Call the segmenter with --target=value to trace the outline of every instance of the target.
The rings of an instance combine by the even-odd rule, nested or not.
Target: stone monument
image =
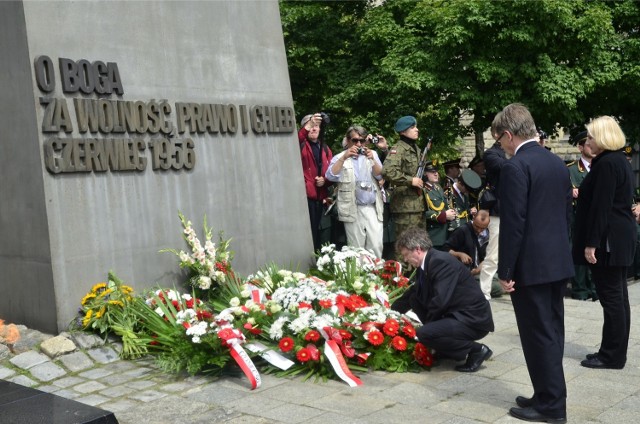
[[[193,222],[200,235],[204,215],[215,234],[222,229],[235,254],[234,269],[244,276],[269,262],[306,270],[313,252],[284,44],[277,0],[235,1],[206,1],[22,1],[0,2],[0,233],[0,318],[50,332],[63,331],[76,315],[81,298],[96,283],[105,280],[109,269],[136,289],[178,286],[183,279],[176,256],[158,251],[169,248],[186,249],[178,210]]]

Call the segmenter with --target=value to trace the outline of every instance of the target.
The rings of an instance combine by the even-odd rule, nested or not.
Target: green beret
[[[411,116],[403,116],[396,121],[394,128],[395,131],[399,133],[404,131],[412,127],[413,126],[417,125],[417,122],[415,117]]]
[[[482,184],[481,178],[475,171],[468,169],[463,169],[461,175],[461,179],[464,185],[468,187],[469,189],[474,190],[479,189]]]

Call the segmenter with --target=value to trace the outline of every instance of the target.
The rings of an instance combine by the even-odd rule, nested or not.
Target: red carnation
[[[338,330],[340,335],[343,340],[351,340],[353,337],[353,335],[349,332],[345,330],[341,329]]]
[[[403,337],[399,336],[395,336],[392,340],[392,344],[393,348],[399,351],[403,351],[406,350],[407,346],[407,342]]]
[[[318,331],[314,330],[310,330],[310,331],[306,333],[305,338],[304,336],[305,341],[310,341],[315,342],[319,340],[320,338],[320,334]]]
[[[311,358],[311,353],[308,348],[301,348],[297,353],[296,355],[297,359],[301,362],[306,362],[310,360]]]
[[[381,345],[384,341],[384,336],[381,332],[377,330],[373,330],[368,333],[367,338],[367,339],[372,345],[377,346]]]
[[[415,328],[411,325],[406,325],[402,328],[402,332],[408,337],[412,339],[415,338],[416,334],[416,332]]]
[[[391,336],[395,336],[397,333],[399,329],[399,324],[397,320],[393,319],[388,319],[385,323],[383,327],[383,330],[385,334]]]
[[[279,344],[278,344],[281,351],[286,352],[291,351],[294,347],[294,340],[289,337],[285,337],[280,340]]]
[[[305,302],[299,302],[298,307],[300,309],[311,309],[312,307],[311,303]]]
[[[333,304],[333,302],[329,299],[322,299],[324,300],[319,300],[318,303],[321,308],[330,308]]]

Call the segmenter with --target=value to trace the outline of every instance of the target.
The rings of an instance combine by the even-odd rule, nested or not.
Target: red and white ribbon
[[[265,293],[264,289],[248,284],[248,289],[249,287],[251,295],[251,299],[255,304],[260,304],[264,303],[265,297]]]
[[[319,331],[326,340],[324,350],[324,354],[328,359],[337,375],[351,387],[361,386],[363,384],[361,380],[353,374],[348,367],[339,347],[337,341],[330,339],[329,331],[334,330],[329,327],[325,327],[325,329],[319,329]]]
[[[249,380],[253,389],[259,388],[261,385],[261,378],[257,369],[248,355],[244,350],[240,344],[244,339],[244,337],[240,331],[233,329],[223,329],[218,332],[218,337],[226,343],[230,349],[231,355]]]
[[[284,370],[288,369],[295,364],[295,363],[277,352],[268,348],[268,347],[261,343],[256,341],[254,341],[245,345],[246,349],[252,352],[257,353],[264,359],[272,365],[280,369]]]
[[[379,289],[375,291],[375,295],[377,299],[385,308],[389,308],[390,307],[387,293]]]

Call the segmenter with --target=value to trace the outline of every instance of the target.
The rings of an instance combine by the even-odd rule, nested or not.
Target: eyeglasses
[[[351,138],[350,141],[353,143],[359,143],[364,144],[366,141],[366,139],[355,138]]]

